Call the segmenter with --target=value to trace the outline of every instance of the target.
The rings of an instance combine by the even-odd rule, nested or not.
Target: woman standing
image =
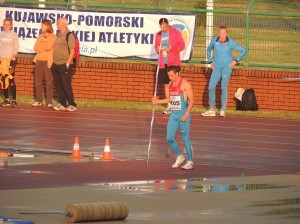
[[[16,56],[19,50],[19,39],[16,33],[12,31],[13,22],[10,18],[6,18],[3,22],[3,30],[0,34],[0,61],[1,61],[6,58],[10,61],[10,66],[9,68],[10,74],[13,78],[9,80],[9,87],[5,89],[4,90],[4,98],[5,96],[4,102],[1,103],[1,106],[10,106],[14,107],[17,106],[16,97],[16,86],[14,81],[14,77],[15,73],[14,71],[16,64],[16,60],[15,56]],[[8,96],[8,89],[10,86],[12,97],[12,103],[10,100]]]
[[[203,116],[216,116],[215,107],[215,100],[216,98],[215,93],[215,89],[221,78],[221,92],[222,90],[221,105],[220,116],[225,118],[225,111],[228,97],[228,93],[227,89],[228,85],[234,66],[244,57],[246,53],[246,49],[232,39],[227,36],[227,26],[219,26],[219,37],[213,37],[206,51],[208,60],[212,68],[212,73],[210,78],[208,90],[209,92],[209,110],[201,114]],[[234,59],[232,53],[233,49],[239,51],[239,55]],[[212,51],[214,51],[214,58],[212,58]]]
[[[44,76],[46,81],[46,106],[52,109],[53,87],[53,76],[51,71],[51,67],[53,62],[53,53],[54,45],[56,40],[56,36],[53,31],[52,24],[50,20],[44,19],[41,24],[42,34],[38,36],[37,40],[34,46],[34,49],[37,53],[33,61],[36,63],[35,68],[35,84],[37,100],[36,102],[32,104],[33,107],[37,107],[42,106],[43,98],[43,83]]]

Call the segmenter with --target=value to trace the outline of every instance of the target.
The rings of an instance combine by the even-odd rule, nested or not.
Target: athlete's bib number
[[[171,110],[181,110],[181,103],[180,96],[170,96],[170,106]]]

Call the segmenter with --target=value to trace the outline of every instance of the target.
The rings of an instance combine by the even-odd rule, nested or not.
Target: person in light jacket
[[[203,116],[216,116],[215,107],[215,90],[216,86],[221,78],[221,92],[222,90],[221,105],[220,116],[225,118],[225,111],[228,97],[228,93],[227,88],[232,72],[234,66],[243,58],[246,53],[246,49],[227,36],[227,26],[219,26],[219,37],[213,37],[206,51],[207,55],[208,61],[212,68],[212,72],[210,80],[208,89],[209,93],[209,110],[201,114]],[[235,50],[241,53],[235,58],[233,58],[232,51]],[[214,51],[214,58],[212,58],[212,51]]]
[[[16,95],[16,86],[14,76],[15,76],[16,58],[17,53],[18,55],[19,47],[19,39],[17,33],[16,33],[12,30],[13,26],[13,22],[11,18],[6,18],[3,22],[3,30],[0,34],[0,62],[7,60],[8,60],[9,64],[10,64],[9,68],[9,72],[12,77],[12,78],[8,80],[9,82],[9,86],[3,90],[4,94],[4,100],[1,104],[1,106],[10,106],[15,107],[17,106]],[[9,89],[10,87],[12,97],[12,101],[10,101],[9,96]]]

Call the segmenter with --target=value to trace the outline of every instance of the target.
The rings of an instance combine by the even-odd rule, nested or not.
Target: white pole
[[[146,162],[147,167],[148,167],[150,156],[150,152],[152,140],[152,136],[153,126],[155,111],[155,103],[153,103],[152,106],[152,114],[150,127],[150,131],[149,142],[147,154],[147,164]],[[163,32],[161,29],[161,39],[159,47],[158,58],[157,63],[157,67],[155,81],[155,85],[154,94],[153,98],[156,98],[157,92],[158,80],[159,68],[160,62],[160,58],[162,43],[163,37],[162,39]]]
[[[39,4],[38,7],[41,8],[45,8],[45,4]],[[39,0],[39,2],[45,2],[45,0]]]
[[[76,6],[71,6],[71,9],[76,9]],[[74,0],[70,1],[73,3],[76,3],[76,1]]]
[[[207,12],[206,15],[206,50],[209,45],[212,37],[213,37],[213,12]],[[207,10],[213,10],[213,0],[207,0]],[[206,59],[207,61],[207,58]],[[208,68],[208,65],[207,66]]]

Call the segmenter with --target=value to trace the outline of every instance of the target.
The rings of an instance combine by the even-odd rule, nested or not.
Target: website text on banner
[[[196,15],[160,14],[126,13],[114,13],[86,11],[73,11],[44,9],[8,7],[0,7],[0,21],[3,21],[7,16],[13,20],[14,31],[18,34],[20,41],[20,53],[34,53],[33,48],[36,38],[41,32],[40,24],[43,19],[49,19],[55,25],[58,18],[65,16],[68,20],[68,28],[75,33],[80,42],[80,51],[81,55],[93,57],[104,57],[108,58],[125,57],[137,57],[149,60],[157,60],[157,54],[153,46],[155,41],[155,33],[160,30],[158,23],[159,19],[165,16],[169,21],[170,25],[180,30],[182,34],[183,38],[186,43],[186,48],[181,54],[182,61],[188,61],[191,57],[194,38],[196,19]]]

